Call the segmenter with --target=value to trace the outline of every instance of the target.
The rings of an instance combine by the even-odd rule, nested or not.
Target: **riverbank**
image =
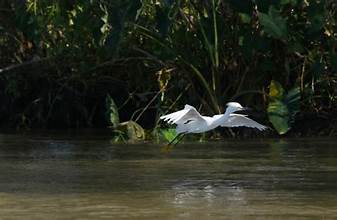
[[[220,130],[205,137],[219,136],[223,137],[306,136],[336,135],[337,91],[337,20],[337,3],[331,0],[301,1],[204,1],[200,4],[195,4],[191,1],[159,1],[155,4],[147,0],[85,1],[81,2],[73,1],[64,2],[47,0],[42,2],[34,1],[5,1],[0,2],[0,21],[0,126],[7,128],[24,129],[106,128],[137,127],[146,130],[140,134],[149,137],[164,125],[157,126],[158,116],[181,109],[187,103],[194,106],[203,114],[212,115],[224,112],[227,102],[236,101],[253,109],[253,119],[274,128],[277,132],[269,131],[262,134],[247,129]],[[119,124],[131,120],[140,125],[132,124]]]

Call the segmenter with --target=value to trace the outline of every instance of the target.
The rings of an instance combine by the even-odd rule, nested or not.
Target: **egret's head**
[[[226,104],[227,108],[226,112],[227,111],[233,112],[238,111],[244,110],[247,108],[242,107],[240,103],[236,102],[230,102]]]

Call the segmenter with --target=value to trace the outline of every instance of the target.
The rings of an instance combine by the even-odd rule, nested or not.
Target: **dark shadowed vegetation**
[[[254,108],[253,117],[275,129],[275,134],[311,134],[337,135],[337,3],[333,0],[267,0],[263,1],[211,0],[200,1],[170,0],[81,0],[73,1],[3,0],[0,4],[0,122],[2,126],[21,128],[107,127],[112,126],[118,139],[142,139],[146,137],[157,137],[159,133],[164,133],[164,137],[170,136],[170,130],[162,130],[158,124],[158,115],[181,108],[186,103],[196,106],[203,114],[223,113],[227,101],[237,101]],[[223,131],[223,135],[255,135],[254,130]]]

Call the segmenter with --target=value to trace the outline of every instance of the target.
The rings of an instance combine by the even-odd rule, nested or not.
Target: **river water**
[[[32,135],[2,134],[0,138],[0,219],[333,219],[337,218],[337,139],[295,139],[273,140],[230,140],[221,142],[201,143],[186,143],[177,146],[169,153],[162,153],[160,144],[113,144],[107,135]]]

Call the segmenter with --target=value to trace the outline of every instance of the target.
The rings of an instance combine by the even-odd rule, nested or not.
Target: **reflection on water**
[[[160,153],[160,146],[154,144],[114,145],[106,136],[74,136],[0,135],[0,216],[4,219],[106,219],[271,219],[324,219],[337,218],[337,145],[334,139],[319,139],[273,140],[261,141],[257,140],[241,141],[234,140],[206,144],[194,143],[179,145],[169,154]]]

